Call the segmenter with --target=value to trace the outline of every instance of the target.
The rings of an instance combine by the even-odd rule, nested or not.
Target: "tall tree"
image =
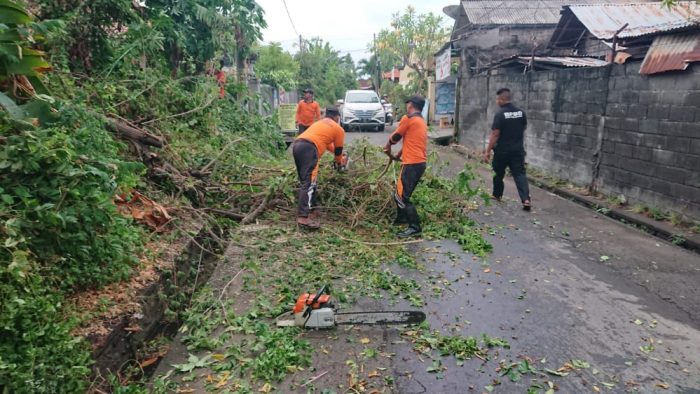
[[[385,51],[399,59],[402,66],[412,68],[413,89],[418,93],[426,93],[428,76],[434,71],[433,56],[447,40],[449,36],[449,30],[443,26],[442,18],[432,13],[424,14],[418,14],[414,7],[410,6],[402,13],[398,13],[393,15],[390,29],[382,29],[377,37],[377,46],[380,51]]]
[[[271,85],[285,88],[286,89],[292,89],[296,88],[296,79],[300,69],[299,64],[294,57],[283,49],[280,44],[274,42],[261,47],[257,50],[258,56],[255,67],[257,76],[264,82]]]
[[[253,0],[151,0],[148,5],[150,19],[159,21],[159,27],[166,38],[166,52],[173,69],[182,68],[183,62],[192,61],[197,71],[202,71],[208,61],[212,60],[219,51],[227,55],[233,55],[241,78],[245,70],[245,61],[254,45],[262,36],[262,31],[267,25],[264,19],[264,10]]]
[[[66,33],[63,38],[62,46],[66,48],[68,60],[71,68],[86,71],[107,64],[113,55],[113,47],[109,37],[123,30],[129,24],[138,20],[138,14],[134,9],[130,0],[96,0],[92,1],[72,0],[57,1],[53,0],[36,0],[34,4],[39,12],[39,19],[63,19],[66,23]]]
[[[340,56],[339,52],[331,47],[329,43],[319,38],[309,40],[305,40],[302,50],[295,56],[300,65],[298,84],[299,88],[310,88],[314,89],[317,101],[324,105],[331,105],[338,99],[343,97],[346,90],[357,88],[357,77],[355,65],[350,55]]]
[[[95,0],[91,1],[75,0],[35,0],[41,19],[60,18],[66,21],[65,45],[68,49],[68,56],[71,68],[89,72],[94,70],[111,69],[137,46],[147,50],[159,49],[165,56],[172,71],[203,72],[207,63],[221,53],[233,56],[241,74],[245,71],[245,62],[255,43],[261,39],[262,31],[266,26],[263,9],[253,0],[149,0],[146,8],[130,0]],[[147,45],[149,41],[156,40],[158,45]],[[133,46],[128,40],[136,40]]]

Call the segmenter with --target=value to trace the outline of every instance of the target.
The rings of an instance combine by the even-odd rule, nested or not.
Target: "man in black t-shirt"
[[[502,88],[497,91],[496,103],[500,107],[494,117],[491,134],[488,146],[484,153],[485,162],[490,159],[492,149],[494,153],[492,167],[495,173],[493,179],[493,198],[500,201],[503,195],[504,187],[503,179],[505,175],[506,167],[509,167],[517,187],[520,198],[524,209],[529,211],[531,207],[531,202],[525,166],[524,132],[527,126],[527,119],[524,111],[511,104],[512,97],[510,89]]]

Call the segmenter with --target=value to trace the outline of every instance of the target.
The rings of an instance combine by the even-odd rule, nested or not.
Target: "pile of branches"
[[[392,196],[398,165],[382,153],[380,148],[362,141],[349,147],[350,164],[344,171],[338,172],[333,169],[330,155],[323,156],[319,171],[319,208],[326,218],[354,228],[363,223],[373,223],[389,221],[394,211]],[[237,180],[227,182],[227,198],[218,208],[207,208],[207,211],[239,221],[243,224],[251,223],[266,211],[274,211],[285,217],[294,218],[297,202],[298,180],[294,164],[288,161],[264,167],[243,165]]]
[[[224,217],[243,224],[253,223],[267,212],[276,212],[278,216],[292,220],[295,216],[299,183],[294,165],[291,160],[272,160],[260,163],[236,163],[234,168],[228,167],[226,177],[216,171],[217,166],[230,164],[236,144],[245,144],[243,137],[231,141],[214,157],[200,168],[180,168],[169,161],[185,163],[170,152],[166,155],[153,152],[150,148],[164,146],[150,143],[155,139],[141,135],[135,139],[129,134],[120,133],[119,136],[130,139],[130,145],[138,145],[137,151],[149,170],[149,177],[158,183],[169,185],[188,198],[196,209],[209,215]],[[400,164],[383,153],[381,147],[371,144],[366,140],[360,140],[348,147],[349,165],[343,172],[333,170],[331,154],[324,155],[320,163],[318,193],[320,209],[326,220],[336,222],[353,229],[366,223],[385,223],[392,220],[395,210],[393,197]],[[454,201],[455,208],[459,209],[461,199],[458,194],[444,189],[439,195]],[[438,177],[427,171],[422,182],[430,187],[440,187],[441,182],[431,182]]]

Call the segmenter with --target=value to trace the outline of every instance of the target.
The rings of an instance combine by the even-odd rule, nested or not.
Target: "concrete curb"
[[[648,233],[668,242],[673,242],[675,236],[680,233],[674,232],[672,227],[656,221],[633,214],[618,208],[610,207],[596,199],[563,189],[548,183],[544,180],[528,176],[528,181],[535,186],[553,193],[559,196],[573,201],[588,208],[594,209],[601,214],[622,222],[634,225]],[[683,242],[679,242],[673,243],[676,245],[700,254],[700,236],[683,234]],[[605,212],[601,212],[599,208],[605,208]]]

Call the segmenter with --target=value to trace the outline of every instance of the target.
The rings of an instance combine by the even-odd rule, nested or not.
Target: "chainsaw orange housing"
[[[303,293],[305,294],[300,295],[297,300],[292,313],[300,313],[304,310],[307,305],[311,305],[312,309],[319,309],[322,305],[327,304],[330,300],[330,295],[326,294],[321,295],[316,303],[312,305],[311,304],[316,294]]]

